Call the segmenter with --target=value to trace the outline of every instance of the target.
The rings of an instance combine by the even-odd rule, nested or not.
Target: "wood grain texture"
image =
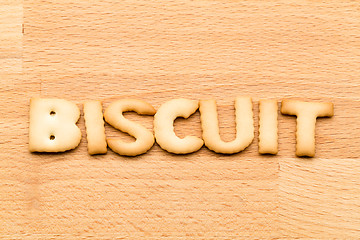
[[[0,82],[1,86],[0,123],[0,200],[0,239],[331,239],[358,239],[360,235],[360,157],[360,3],[351,1],[266,1],[186,0],[114,1],[27,0],[21,1],[0,0]],[[146,154],[132,158],[119,156],[111,151],[101,156],[87,155],[84,120],[82,115],[78,124],[84,136],[78,149],[62,154],[30,154],[27,149],[29,99],[33,96],[64,98],[75,102],[81,108],[84,101],[90,99],[101,99],[105,108],[116,99],[127,97],[145,99],[157,108],[166,101],[178,97],[197,99],[215,98],[218,104],[220,131],[224,140],[235,138],[235,127],[233,101],[237,95],[253,96],[256,131],[254,142],[243,153],[227,156],[213,153],[204,147],[193,155],[177,156],[163,151],[157,144]],[[260,156],[257,151],[258,100],[262,98],[281,99],[290,97],[333,102],[335,106],[335,117],[328,119],[318,119],[316,133],[316,157],[311,159],[295,158],[295,117],[279,115],[279,154],[275,156]],[[174,130],[181,137],[191,134],[201,137],[199,112],[187,120],[177,119]],[[128,113],[128,118],[152,128],[152,117]],[[106,135],[128,140],[132,138],[106,125]]]

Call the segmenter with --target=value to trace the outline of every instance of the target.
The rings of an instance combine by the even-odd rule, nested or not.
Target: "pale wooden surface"
[[[1,85],[0,126],[0,239],[7,239],[161,239],[242,239],[275,238],[360,239],[360,126],[360,3],[347,1],[237,1],[161,0],[153,1],[23,0],[0,0],[0,81]],[[254,98],[255,123],[257,124],[258,98],[295,98],[331,101],[335,104],[335,116],[330,119],[319,119],[317,126],[317,148],[316,159],[295,158],[295,118],[279,115],[279,154],[274,157],[257,155],[257,136],[253,144],[242,153],[229,156],[215,154],[204,148],[191,155],[177,156],[166,153],[156,145],[147,154],[133,158],[121,157],[110,151],[106,156],[87,156],[83,116],[78,123],[83,133],[82,142],[76,150],[63,154],[30,154],[27,149],[28,109],[30,96],[62,97],[80,105],[86,99],[102,99],[105,107],[117,98],[134,97],[147,100],[157,108],[165,101],[175,97],[202,98],[214,98],[218,100],[221,129],[225,141],[234,138],[233,99],[238,95],[250,95]],[[193,134],[200,136],[199,117],[198,112],[188,120],[176,121],[176,130],[179,135]],[[128,114],[129,118],[143,122],[147,127],[152,128],[152,118]],[[106,126],[108,136],[120,136],[120,133]]]

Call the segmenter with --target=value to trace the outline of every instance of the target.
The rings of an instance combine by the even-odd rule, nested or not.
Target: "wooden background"
[[[360,3],[355,1],[302,1],[178,0],[104,0],[100,1],[88,0],[0,0],[0,216],[0,239],[260,239],[360,239],[360,233]],[[222,136],[226,141],[234,138],[234,118],[233,99],[239,95],[253,96],[256,128],[258,123],[257,113],[259,98],[281,99],[291,97],[313,100],[332,101],[335,105],[335,116],[330,119],[318,119],[316,136],[317,146],[316,159],[295,158],[295,118],[279,115],[279,154],[275,156],[260,156],[257,152],[257,135],[251,146],[242,153],[229,156],[216,154],[203,147],[198,153],[182,156],[169,154],[156,145],[146,154],[133,158],[123,157],[109,151],[107,155],[93,157],[87,154],[83,116],[78,122],[84,137],[76,150],[62,154],[30,154],[27,149],[29,99],[34,96],[65,98],[74,102],[81,108],[84,100],[97,99],[104,101],[104,107],[118,98],[131,97],[147,100],[157,108],[165,101],[179,97],[196,99],[215,98],[218,104]],[[189,120],[178,119],[175,125],[178,136],[189,134],[200,136],[199,114],[195,113]],[[148,128],[152,128],[152,118],[129,113],[128,118],[141,122]],[[107,135],[131,139],[106,125]]]

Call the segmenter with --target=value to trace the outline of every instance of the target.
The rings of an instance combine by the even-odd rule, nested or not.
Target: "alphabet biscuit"
[[[197,151],[201,148],[203,144],[203,140],[197,137],[193,136],[187,136],[182,139],[177,136],[174,131],[173,121],[178,117],[187,118],[197,110],[199,105],[199,101],[186,99],[173,99],[161,105],[154,117],[154,124],[155,136],[156,140],[160,147],[169,152],[177,154],[185,154]]]
[[[147,152],[153,145],[155,140],[154,139],[153,133],[141,125],[126,119],[125,118],[122,113],[128,111],[134,111],[139,114],[144,115],[154,115],[156,111],[150,104],[144,101],[135,99],[122,99],[112,103],[105,111],[104,115],[105,121],[117,129],[126,132],[136,138],[135,142],[124,142],[119,139],[107,139],[108,146],[114,151],[121,155],[131,156],[135,156]]]
[[[278,154],[278,128],[277,124],[278,112],[278,106],[276,100],[260,100],[259,103],[259,154]]]
[[[283,100],[282,103],[281,110],[282,114],[292,115],[296,115],[297,119],[296,140],[297,140],[296,147],[296,156],[303,156],[314,157],[315,153],[315,126],[317,117],[332,117],[334,114],[334,107],[332,103],[325,102],[321,103],[317,102],[306,102],[295,100]]]
[[[86,130],[88,145],[88,152],[90,155],[99,154],[105,154],[107,151],[107,147],[105,131],[103,116],[102,111],[102,106],[100,101],[88,101],[84,103],[84,115]]]
[[[215,100],[204,100],[200,101],[200,105],[201,123],[203,134],[203,139],[205,144],[209,149],[214,151],[218,153],[231,154],[239,152],[243,150],[250,145],[253,140],[254,136],[254,126],[253,119],[252,102],[250,97],[237,97],[235,101],[236,127],[236,136],[235,140],[228,142],[222,141],[219,132],[218,120]]]
[[[80,110],[74,103],[61,99],[54,99],[32,98],[30,101],[30,115],[29,138],[29,150],[32,152],[62,152],[76,148],[79,144],[81,139],[81,130],[75,125],[80,116]]]

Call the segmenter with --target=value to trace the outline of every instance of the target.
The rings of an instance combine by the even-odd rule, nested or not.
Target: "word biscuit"
[[[217,108],[215,100],[207,100],[173,99],[162,104],[157,111],[146,101],[135,99],[120,99],[110,104],[102,114],[102,101],[86,101],[83,107],[89,155],[106,154],[108,146],[112,151],[125,156],[134,156],[146,153],[153,146],[156,141],[162,149],[175,154],[186,154],[198,151],[204,145],[209,149],[217,153],[230,154],[241,152],[253,142],[254,134],[253,104],[251,97],[236,97],[235,102],[235,108],[236,136],[234,140],[226,142],[220,138]],[[64,152],[75,148],[79,145],[81,138],[81,133],[76,124],[80,116],[80,111],[76,104],[63,99],[31,98],[30,103],[29,152]],[[315,157],[315,126],[317,117],[332,117],[334,113],[334,107],[332,103],[326,102],[308,102],[290,99],[282,100],[280,112],[283,114],[296,116],[296,155],[300,157],[304,156]],[[262,99],[259,103],[259,137],[258,150],[260,154],[278,154],[278,102],[274,100]],[[179,117],[187,118],[197,111],[199,109],[202,132],[202,138],[191,136],[180,138],[174,133],[174,120]],[[142,115],[154,115],[154,133],[140,124],[136,123],[125,118],[122,113],[132,111]],[[117,129],[134,137],[135,142],[125,142],[116,138],[107,138],[105,132],[105,122]]]

